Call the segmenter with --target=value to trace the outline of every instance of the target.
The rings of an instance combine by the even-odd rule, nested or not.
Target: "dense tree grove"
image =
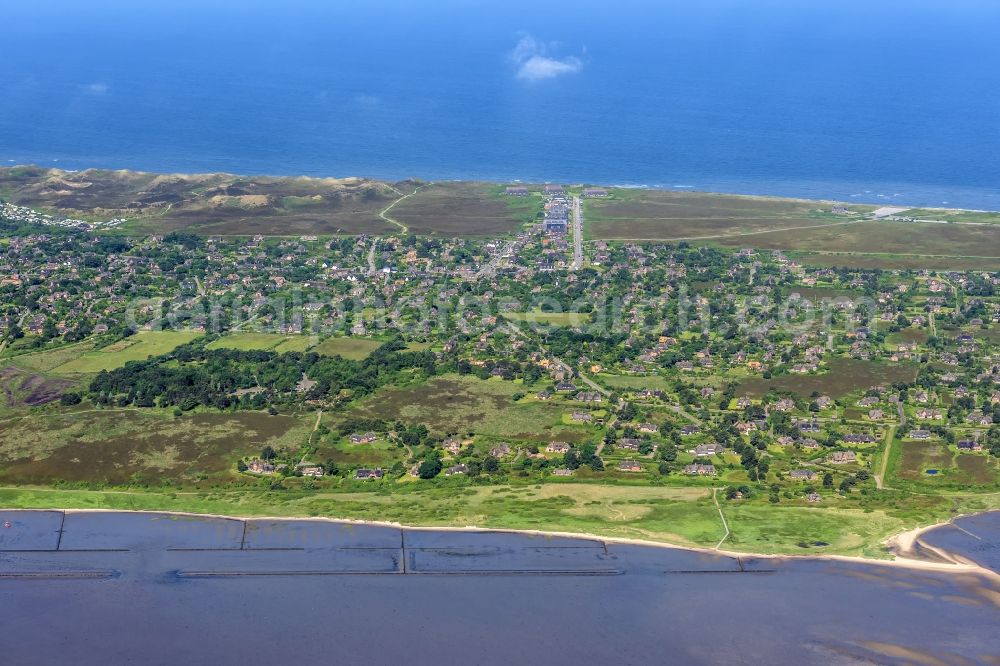
[[[434,353],[403,351],[405,343],[397,339],[386,343],[362,361],[347,360],[339,356],[327,357],[312,353],[208,349],[204,339],[180,347],[168,354],[141,361],[130,362],[120,369],[103,371],[94,378],[89,387],[90,399],[99,404],[175,407],[185,410],[201,405],[219,408],[242,407],[258,409],[273,402],[336,396],[346,389],[353,398],[364,395],[381,386],[398,381],[401,371],[416,370],[428,376],[436,373]]]

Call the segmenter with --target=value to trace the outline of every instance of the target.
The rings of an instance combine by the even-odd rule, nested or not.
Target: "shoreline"
[[[31,163],[8,163],[0,164],[0,170],[29,168],[71,173],[94,171],[124,174],[146,174],[182,178],[194,178],[212,176],[251,177],[294,180],[301,179],[342,182],[351,181],[371,181],[389,184],[411,181],[426,183],[480,183],[492,185],[519,184],[529,186],[539,186],[550,183],[569,183],[568,187],[585,187],[590,186],[629,190],[643,190],[710,195],[803,202],[832,203],[880,207],[888,205],[904,206],[908,209],[918,209],[947,212],[1000,213],[1000,203],[997,209],[931,204],[909,204],[874,192],[871,188],[902,189],[890,183],[869,185],[854,183],[839,183],[849,189],[865,188],[863,192],[841,197],[818,194],[814,196],[749,192],[740,186],[728,189],[718,182],[714,185],[678,185],[639,183],[605,183],[597,181],[582,181],[572,178],[562,180],[531,177],[503,179],[490,176],[461,178],[447,177],[437,178],[416,176],[398,177],[367,175],[338,176],[297,174],[276,174],[268,172],[252,172],[238,173],[206,170],[184,171],[167,170],[163,171],[130,168],[88,167],[75,169]],[[988,195],[1000,198],[1000,192],[982,191]],[[918,189],[932,186],[913,184]],[[816,183],[818,190],[824,183]],[[838,185],[835,181],[826,185]]]
[[[895,550],[889,550],[893,557],[886,560],[857,556],[829,554],[770,554],[734,551],[708,547],[688,546],[648,540],[620,537],[608,537],[590,533],[481,527],[475,526],[414,526],[392,521],[379,521],[311,516],[301,517],[275,516],[235,516],[223,514],[210,514],[165,510],[136,510],[89,508],[77,509],[42,508],[23,509],[0,509],[21,512],[108,513],[161,515],[234,521],[264,520],[288,522],[299,521],[390,528],[412,531],[469,533],[493,533],[596,540],[607,543],[684,551],[737,559],[747,557],[758,559],[786,561],[808,560],[884,566],[943,573],[974,573],[1000,580],[999,573],[957,555],[926,546],[946,562],[935,562],[908,557]],[[904,553],[912,548],[922,534],[950,524],[956,519],[980,514],[973,513],[960,515],[943,522],[916,528],[894,535],[881,542],[890,548],[900,548]]]

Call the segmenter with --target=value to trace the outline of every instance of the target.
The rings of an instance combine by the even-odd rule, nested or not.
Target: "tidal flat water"
[[[833,560],[736,558],[684,550],[512,533],[421,530],[304,520],[241,520],[148,513],[0,511],[0,664],[263,664],[286,663],[390,664],[711,664],[742,664],[997,663],[1000,657],[997,577]],[[990,526],[974,525],[995,546],[998,534],[995,513]]]

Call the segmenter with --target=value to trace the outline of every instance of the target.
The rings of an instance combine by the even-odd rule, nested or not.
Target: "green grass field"
[[[326,356],[340,356],[349,360],[363,360],[384,343],[381,341],[363,338],[349,337],[335,337],[326,339],[314,347],[313,351]]]
[[[943,209],[918,209],[910,209],[899,214],[899,216],[920,219],[963,223],[986,224],[995,224],[1000,223],[1000,212],[965,210]]]
[[[14,364],[25,369],[43,373],[48,372],[93,350],[95,344],[91,341],[84,341],[79,343],[67,345],[53,349],[18,355],[11,359]]]
[[[51,372],[58,374],[83,374],[96,373],[102,370],[110,370],[121,367],[129,361],[140,360],[167,353],[179,346],[200,337],[202,333],[191,331],[142,331],[130,337],[103,348],[89,351],[52,368]]]
[[[274,347],[274,351],[281,353],[294,352],[304,352],[310,349],[315,342],[315,338],[311,336],[301,335],[293,335],[287,337],[287,339],[281,342]]]
[[[243,332],[239,333],[232,333],[210,343],[206,348],[213,349],[259,350],[272,350],[281,352],[292,351],[305,351],[310,345],[311,340],[310,336],[252,332]]]
[[[613,390],[640,390],[644,389],[659,390],[666,390],[670,388],[672,382],[666,378],[658,375],[635,376],[625,375],[615,375],[604,373],[600,373],[593,378],[598,383]]]

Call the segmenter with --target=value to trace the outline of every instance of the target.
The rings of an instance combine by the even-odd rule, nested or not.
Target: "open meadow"
[[[1000,484],[1000,461],[982,452],[958,452],[954,446],[935,438],[930,440],[912,440],[900,437],[893,443],[890,454],[886,484],[891,487],[916,492],[935,492],[946,491],[957,492],[975,490],[995,490]]]
[[[1000,266],[1000,238],[991,224],[1000,220],[1000,214],[969,211],[912,210],[899,214],[954,223],[878,221],[863,218],[875,207],[851,205],[847,207],[854,215],[832,214],[832,205],[825,202],[673,191],[614,189],[610,198],[587,200],[585,213],[586,231],[589,238],[609,240],[649,240],[702,242],[730,247],[750,247],[794,252],[796,260],[809,265],[878,268],[994,269]]]
[[[332,337],[324,340],[315,346],[312,350],[324,356],[340,356],[349,360],[363,360],[384,343],[380,341],[365,338],[349,337]]]
[[[392,208],[390,215],[412,233],[451,236],[484,236],[508,233],[533,219],[541,204],[540,199],[533,197],[516,198],[501,196],[502,187],[493,184],[466,182],[444,182],[428,184],[412,196],[402,200]]]
[[[60,375],[89,374],[121,367],[132,360],[142,360],[167,353],[179,346],[200,337],[202,333],[194,331],[141,331],[132,336],[102,348],[91,350],[48,369],[52,373]],[[54,353],[62,355],[64,352],[55,349]]]
[[[934,208],[915,208],[901,212],[897,216],[925,220],[929,220],[976,224],[1000,224],[1000,212],[988,211]]]
[[[247,351],[252,350],[271,350],[279,352],[304,351],[309,348],[312,340],[309,336],[250,332],[243,333],[230,333],[210,343],[206,349],[231,349]]]
[[[736,394],[759,398],[772,389],[793,392],[802,397],[807,397],[816,392],[838,398],[880,384],[891,384],[895,382],[912,382],[916,376],[916,367],[909,364],[890,364],[846,358],[836,358],[829,362],[826,372],[804,375],[783,375],[769,379],[758,377],[747,378],[739,384]]]
[[[738,235],[727,235],[712,240],[717,244],[732,247],[751,247],[792,251],[796,250],[864,254],[912,256],[919,259],[919,267],[928,266],[924,258],[935,257],[947,264],[944,258],[979,258],[981,263],[976,267],[1000,267],[1000,235],[992,225],[934,224],[866,220],[845,224]]]
[[[11,362],[22,368],[42,373],[46,373],[93,350],[96,344],[90,340],[85,340],[78,343],[63,345],[55,348],[20,354],[12,358]]]
[[[823,202],[677,191],[641,189],[613,189],[611,198],[587,200],[584,214],[587,236],[596,239],[634,239],[663,240],[707,237],[716,238],[733,235],[835,224],[854,219],[829,213],[831,206]],[[852,210],[863,212],[872,208],[862,206],[851,206]]]
[[[912,255],[907,254],[838,252],[813,252],[795,251],[787,253],[790,258],[805,266],[820,268],[843,268],[866,269],[901,270],[987,270],[996,268],[1000,260],[994,258]]]
[[[530,395],[515,402],[514,395],[522,391],[518,384],[496,380],[481,380],[472,376],[444,375],[413,386],[386,388],[363,400],[350,410],[347,416],[359,418],[377,418],[392,422],[398,419],[412,423],[423,423],[436,434],[474,432],[481,435],[539,442],[554,440],[575,441],[597,438],[597,433],[587,426],[564,424],[564,414],[573,408],[554,401],[541,402]]]

